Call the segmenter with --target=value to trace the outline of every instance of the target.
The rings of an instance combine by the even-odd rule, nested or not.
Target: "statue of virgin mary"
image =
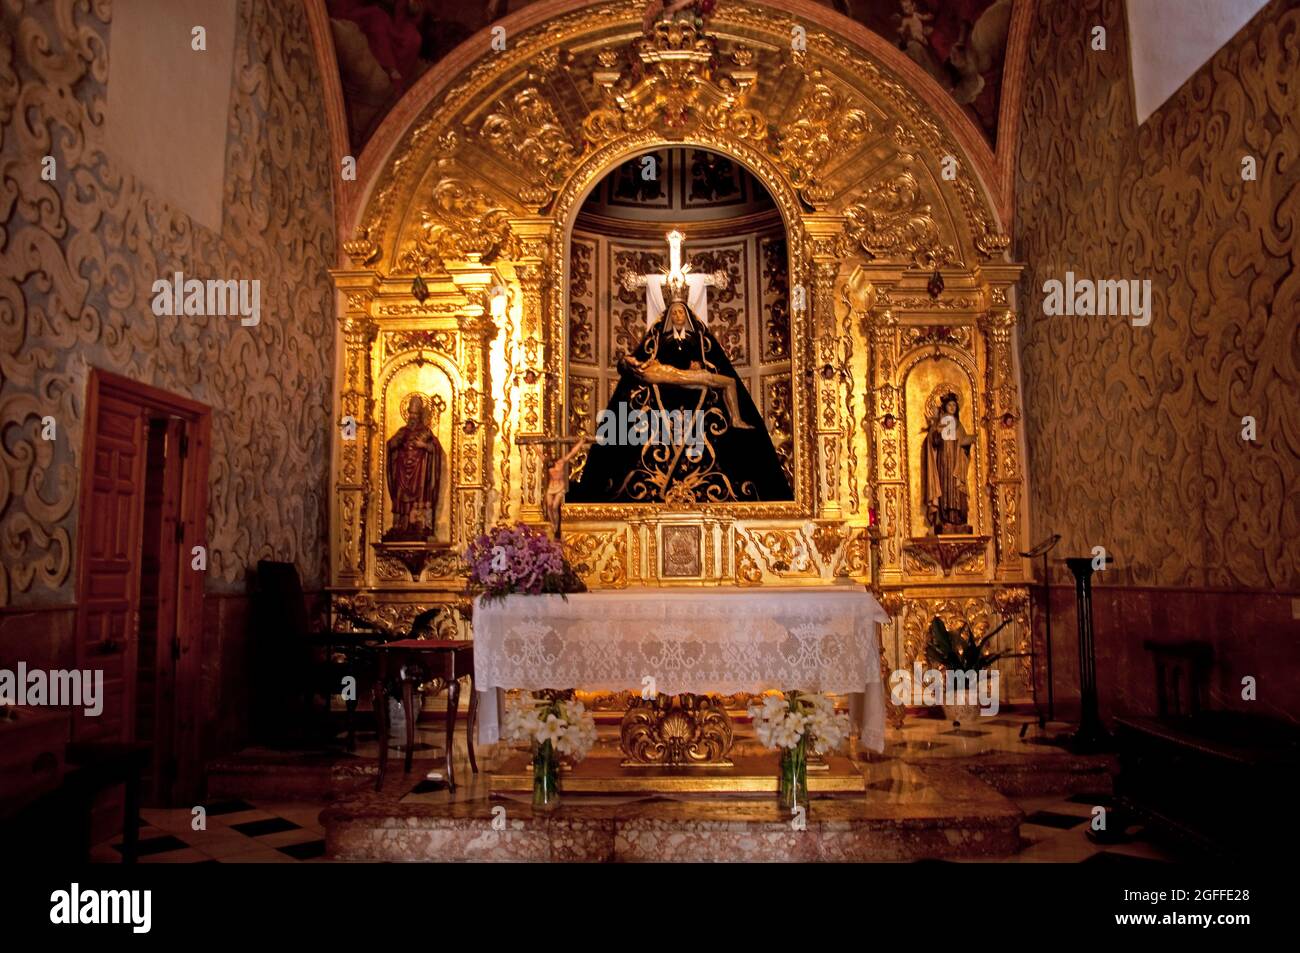
[[[600,420],[619,425],[598,428],[579,479],[570,486],[569,502],[747,502],[791,500],[792,492],[764,423],[744,384],[716,338],[688,306],[684,288],[674,295],[663,320],[653,322],[632,352],[619,362],[619,381]]]

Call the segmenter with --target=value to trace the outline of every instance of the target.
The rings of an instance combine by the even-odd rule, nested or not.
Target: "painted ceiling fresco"
[[[326,0],[348,116],[349,134],[353,147],[358,151],[388,111],[432,65],[479,30],[516,9],[527,5],[528,0],[353,0]]]
[[[995,144],[1003,64],[1011,16],[1012,0],[817,0],[878,33],[899,48],[937,80],[974,118],[991,143]]]
[[[534,0],[327,0],[353,146],[358,151],[390,109],[426,70],[471,35]],[[897,46],[935,78],[964,107],[995,145],[1002,72],[1012,0],[815,0],[867,27]],[[666,0],[669,12],[692,8],[705,16],[724,0]],[[648,0],[647,17],[664,10],[664,0]]]

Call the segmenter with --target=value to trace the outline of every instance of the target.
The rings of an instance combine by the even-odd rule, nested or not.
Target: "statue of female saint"
[[[949,392],[941,397],[935,416],[927,422],[921,463],[922,484],[926,521],[933,535],[968,534],[973,531],[969,523],[968,471],[975,437],[964,430],[959,418],[959,402],[955,393]]]
[[[678,287],[663,319],[651,325],[634,349],[619,362],[619,380],[601,417],[608,424],[640,414],[642,419],[682,421],[683,428],[669,427],[666,439],[661,428],[644,440],[634,428],[625,440],[599,426],[580,477],[570,485],[568,499],[573,502],[683,502],[768,501],[792,499],[792,491],[759,411],[716,337],[689,307]]]
[[[422,394],[413,393],[408,396],[404,409],[405,425],[389,438],[386,445],[386,479],[393,515],[392,525],[384,536],[385,540],[424,540],[434,534],[443,463],[443,450],[429,423],[429,409]]]

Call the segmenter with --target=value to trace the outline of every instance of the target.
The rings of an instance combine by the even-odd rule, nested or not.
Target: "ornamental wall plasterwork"
[[[72,604],[78,492],[89,368],[98,366],[212,406],[208,590],[243,590],[247,569],[262,557],[296,562],[308,589],[324,584],[333,351],[331,289],[326,267],[334,258],[330,167],[315,60],[304,16],[298,4],[241,1],[237,9],[221,232],[201,226],[142,184],[107,148],[105,122],[112,4],[10,0],[0,12],[0,420],[0,605]],[[260,278],[262,319],[256,328],[217,316],[153,317],[153,282],[178,270],[197,277],[244,276]],[[41,439],[43,416],[56,421],[57,439]],[[41,177],[46,154],[57,160],[55,179]]]
[[[1296,345],[1300,290],[1295,224],[1300,204],[1300,130],[1296,107],[1300,8],[1273,2],[1221,49],[1139,128],[1113,120],[1118,111],[1132,108],[1124,8],[1115,0],[1040,8],[1032,25],[1018,185],[1018,241],[1027,262],[1022,326],[1029,441],[1036,477],[1029,499],[1036,527],[1063,534],[1061,551],[1086,552],[1101,544],[1116,558],[1110,579],[1140,586],[1300,592],[1300,412],[1300,348]],[[1148,326],[1098,319],[1047,318],[1041,310],[1043,283],[1066,273],[1150,279],[1154,304]],[[1117,55],[1091,58],[1060,39],[1084,25],[1104,24]],[[1244,158],[1255,162],[1259,177],[1243,182]],[[1242,439],[1245,417],[1254,420],[1256,439]],[[1078,145],[1066,154],[1058,150],[1063,134]],[[1078,183],[1076,188],[1048,188],[1052,182]]]
[[[768,190],[786,226],[789,282],[805,294],[789,315],[795,501],[755,504],[572,505],[566,508],[565,539],[574,563],[592,586],[814,584],[850,579],[903,591],[958,591],[984,599],[1025,578],[1021,559],[1023,472],[1012,287],[1020,268],[1004,261],[1007,244],[978,180],[962,170],[961,152],[916,96],[864,52],[818,29],[808,29],[806,51],[790,49],[795,21],[774,7],[721,3],[702,31],[665,25],[653,36],[641,35],[642,3],[625,1],[564,14],[512,38],[506,51],[486,55],[426,105],[371,187],[347,250],[354,267],[334,273],[347,304],[340,328],[349,370],[340,389],[340,414],[362,414],[368,429],[354,445],[337,447],[335,583],[382,589],[399,599],[413,598],[414,587],[453,584],[424,566],[401,581],[376,575],[383,506],[374,464],[383,444],[380,372],[416,328],[453,330],[466,318],[486,328],[481,342],[459,350],[483,359],[472,375],[489,400],[479,437],[456,449],[452,468],[476,466],[472,497],[452,531],[454,548],[483,526],[518,520],[540,523],[545,451],[515,440],[563,433],[567,425],[570,233],[583,198],[618,164],[649,149],[678,144],[717,151],[744,165]],[[961,374],[979,457],[971,476],[973,536],[959,553],[915,547],[910,519],[919,479],[905,457],[920,422],[908,417],[906,395],[938,355]],[[421,304],[410,296],[417,275],[431,292]],[[934,296],[926,286],[937,267],[946,289]],[[954,157],[959,174],[943,178],[944,157]]]

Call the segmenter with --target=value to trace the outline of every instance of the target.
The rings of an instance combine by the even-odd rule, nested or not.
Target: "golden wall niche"
[[[909,536],[915,538],[927,535],[922,492],[922,457],[926,424],[935,416],[939,398],[949,392],[956,394],[959,400],[958,418],[966,431],[977,435],[976,452],[972,453],[968,483],[971,488],[969,520],[977,534],[985,524],[985,508],[982,497],[974,488],[979,486],[983,469],[978,451],[978,427],[974,418],[974,403],[976,371],[973,363],[959,350],[942,346],[932,351],[912,351],[902,372],[905,412],[896,425],[906,446],[907,486],[907,509],[902,521]]]
[[[1027,545],[1021,502],[1024,492],[1022,411],[1015,351],[1015,315],[1009,304],[1020,266],[989,261],[968,275],[949,280],[940,294],[934,297],[923,280],[871,262],[857,267],[843,287],[844,300],[868,345],[863,368],[869,384],[860,442],[871,472],[879,535],[876,584],[894,621],[885,641],[887,659],[903,667],[924,658],[925,629],[936,614],[954,625],[968,619],[979,634],[1007,615],[1015,620],[994,639],[997,648],[1024,652],[1028,646],[1028,566],[1019,554]],[[934,537],[925,527],[919,461],[922,432],[939,392],[952,389],[960,398],[959,420],[975,437],[968,481],[971,534]],[[1004,699],[1024,697],[1029,693],[1028,660],[1015,659],[1001,665]]]
[[[645,292],[623,287],[624,277],[662,271],[667,261],[666,231],[675,226],[686,230],[685,259],[696,273],[726,273],[730,283],[709,292],[709,323],[773,433],[774,444],[789,478],[793,478],[790,414],[789,290],[784,223],[762,190],[741,168],[717,155],[678,148],[656,151],[658,195],[651,200],[625,197],[618,190],[639,182],[639,159],[623,165],[600,180],[580,209],[570,236],[567,352],[568,368],[567,423],[570,433],[594,432],[598,413],[605,407],[619,378],[616,362],[636,345],[646,328]],[[695,184],[717,184],[730,190],[717,197],[695,195]],[[696,166],[717,176],[716,183],[694,179]],[[586,457],[579,453],[571,467],[575,480]]]
[[[566,507],[565,545],[589,586],[825,585],[838,580],[872,583],[900,613],[904,603],[957,593],[992,610],[1021,581],[1021,428],[1011,289],[1020,268],[1005,262],[1007,242],[978,182],[965,170],[951,181],[939,174],[944,157],[963,155],[952,137],[891,73],[845,39],[809,27],[805,52],[789,48],[795,20],[774,6],[720,4],[703,29],[666,23],[642,35],[643,4],[625,1],[565,13],[513,37],[507,52],[485,56],[427,103],[371,188],[347,251],[355,267],[334,273],[350,309],[343,321],[347,367],[371,367],[385,330],[400,315],[407,330],[458,327],[461,320],[482,321],[481,350],[457,336],[453,360],[484,400],[477,418],[457,404],[455,425],[482,427],[483,435],[458,449],[460,465],[478,469],[461,488],[472,496],[451,533],[456,546],[487,525],[520,520],[539,525],[547,449],[517,440],[562,435],[567,427],[570,238],[581,202],[601,178],[628,158],[666,146],[696,147],[724,155],[748,169],[770,193],[786,230],[789,283],[805,292],[790,308],[791,393],[787,395],[795,500],[760,504],[585,504]],[[915,479],[903,428],[913,428],[907,389],[927,379],[923,364],[936,346],[971,398],[961,418],[978,437],[979,462],[971,471],[975,533],[957,547],[914,540]],[[452,558],[431,557],[418,576],[379,578],[374,571],[380,487],[347,481],[350,448],[340,444],[335,507],[337,584],[410,601],[453,589]],[[373,381],[348,370],[340,390],[341,414],[353,407],[370,421],[372,448],[383,438]],[[431,293],[424,303],[412,296],[417,277]],[[463,364],[466,353],[482,358],[471,375]],[[945,288],[926,290],[937,271]],[[887,654],[902,658],[896,639]]]
[[[812,273],[801,223],[816,228],[816,215],[803,212],[796,190],[769,159],[743,142],[705,130],[698,130],[674,142],[721,153],[749,170],[769,192],[782,218],[786,234],[788,282],[805,288],[805,301],[812,299]],[[737,518],[774,517],[797,518],[813,515],[817,506],[810,435],[804,423],[805,404],[796,400],[790,410],[793,501],[758,503],[711,503],[710,510]],[[554,202],[554,216],[566,225],[564,233],[568,237],[584,200],[606,175],[626,161],[665,143],[661,132],[637,131],[595,150],[579,167]],[[667,513],[683,507],[699,508],[693,501],[667,502],[663,504],[573,504],[565,508],[569,525],[607,525],[609,521],[653,518],[654,509]],[[570,259],[566,252],[552,257],[550,306],[552,314],[567,315]],[[810,335],[809,322],[811,306],[790,309],[790,337],[793,342],[806,341]],[[808,367],[808,347],[791,346],[789,375],[792,382],[801,380]],[[566,344],[555,372],[567,383],[569,372]],[[567,342],[567,322],[554,330],[553,341]],[[661,575],[658,562],[646,563],[650,581]],[[750,391],[757,404],[762,407],[763,393]],[[653,544],[647,537],[640,541],[642,548]]]
[[[407,422],[406,403],[413,396],[420,397],[431,416],[433,434],[444,454],[437,481],[439,491],[436,495],[431,538],[436,545],[449,546],[452,542],[452,532],[461,502],[461,494],[449,491],[452,480],[452,461],[456,460],[460,431],[454,426],[452,410],[458,399],[455,381],[460,376],[435,353],[419,350],[403,352],[380,372],[377,390],[379,397],[378,415],[384,424],[378,435],[393,435]],[[379,510],[376,517],[381,532],[386,532],[393,526],[387,493],[379,495]],[[375,449],[375,479],[383,486],[386,477],[384,444],[381,439]]]
[[[500,286],[500,276],[485,267],[469,265],[430,279],[424,301],[381,302],[409,295],[409,286],[398,293],[391,282],[336,272],[336,281],[345,286],[349,311],[343,322],[346,344],[340,390],[340,429],[336,438],[334,552],[335,586],[341,588],[439,586],[451,590],[461,588],[459,553],[484,526],[493,430],[489,384],[490,287]],[[435,410],[432,429],[444,453],[433,531],[427,539],[391,541],[384,536],[392,521],[385,473],[386,441],[403,425],[403,408],[412,394],[420,394]]]

